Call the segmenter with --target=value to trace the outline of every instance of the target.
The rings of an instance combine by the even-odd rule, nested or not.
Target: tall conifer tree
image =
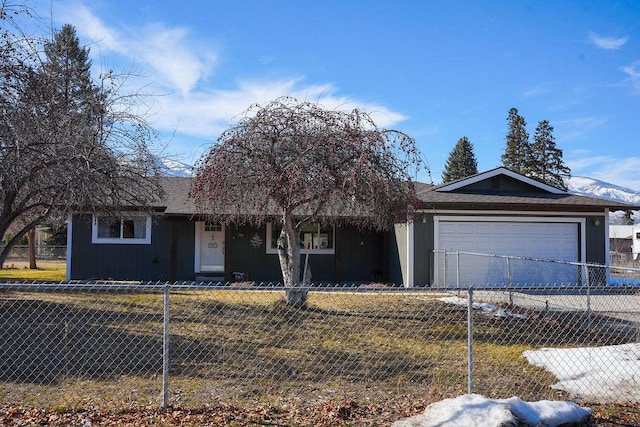
[[[477,164],[477,160],[474,151],[473,145],[466,136],[463,136],[457,143],[449,155],[442,176],[442,182],[445,183],[470,176],[478,173]]]
[[[529,141],[529,135],[526,130],[526,121],[518,112],[517,108],[511,108],[508,113],[508,132],[506,136],[506,143],[505,150],[501,157],[502,162],[505,167],[518,173],[525,175],[529,173],[531,158],[531,149]]]
[[[62,29],[54,34],[54,39],[44,44],[44,50],[46,57],[42,70],[56,83],[58,94],[57,100],[62,108],[67,110],[80,127],[86,126],[87,132],[95,132],[99,126],[98,121],[104,118],[104,112],[100,110],[104,105],[104,95],[95,84],[90,73],[92,63],[89,57],[89,49],[81,46],[74,27],[67,23]],[[89,134],[85,137],[93,137]]]
[[[65,24],[62,29],[54,34],[53,40],[46,43],[44,49],[46,57],[46,61],[43,66],[46,71],[52,76],[56,77],[61,83],[60,89],[65,98],[69,99],[75,94],[82,93],[92,90],[92,82],[90,72],[91,62],[88,56],[88,48],[81,47],[74,27],[69,24]]]
[[[567,187],[564,181],[564,177],[570,177],[570,169],[564,164],[562,150],[557,148],[553,134],[553,128],[547,120],[543,120],[539,122],[534,135],[534,141],[532,145],[532,155],[529,167],[529,176],[555,187],[566,191]]]

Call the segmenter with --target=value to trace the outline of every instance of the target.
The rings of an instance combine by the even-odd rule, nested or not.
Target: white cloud
[[[281,96],[290,96],[300,100],[317,102],[330,109],[350,110],[357,108],[370,114],[378,126],[388,128],[405,119],[405,116],[382,105],[362,101],[338,94],[338,90],[332,83],[308,84],[303,76],[288,76],[272,79],[240,79],[233,87],[222,87],[211,77],[218,62],[218,56],[207,47],[204,41],[196,39],[186,27],[169,27],[161,23],[145,24],[135,27],[119,27],[106,22],[84,4],[63,2],[55,4],[57,9],[67,22],[73,22],[82,42],[90,41],[94,63],[107,63],[116,67],[135,68],[128,85],[134,91],[140,87],[144,93],[160,94],[151,99],[153,115],[150,119],[157,130],[166,133],[175,133],[173,138],[179,146],[184,141],[202,138],[203,143],[214,140],[252,104],[263,104]],[[269,62],[272,58],[266,57],[258,59],[264,63]]]
[[[542,84],[532,87],[524,92],[523,95],[526,98],[535,97],[548,94],[550,91],[548,85],[544,84]]]
[[[336,95],[336,88],[331,84],[303,86],[304,80],[302,77],[275,81],[244,81],[231,91],[212,88],[193,92],[185,96],[178,94],[162,96],[157,99],[156,125],[164,130],[175,129],[180,133],[207,138],[214,138],[232,122],[236,121],[243,112],[252,104],[264,104],[278,97],[289,96],[302,100],[317,102],[328,109],[350,110],[358,108],[370,114],[378,126],[388,127],[405,119],[403,115],[392,111],[383,106],[362,102]]]
[[[565,153],[565,161],[572,171],[572,175],[579,176],[586,176],[627,188],[638,191],[640,190],[640,170],[638,166],[640,163],[640,157],[629,157],[621,158],[604,155],[592,155],[592,153],[585,150],[576,150]]]
[[[110,27],[87,7],[81,4],[60,3],[58,7],[67,21],[73,22],[81,39],[90,40],[94,61],[108,55],[116,54],[135,64],[155,79],[157,83],[165,86],[164,92],[168,90],[175,90],[185,94],[194,89],[199,82],[211,73],[217,59],[217,55],[203,47],[201,42],[191,39],[188,29],[179,27],[168,28],[161,24],[150,24],[137,28],[120,28]]]
[[[64,23],[73,22],[73,24],[79,34],[85,36],[84,38],[89,40],[89,44],[93,46],[98,46],[99,50],[111,51],[121,53],[125,50],[122,47],[123,43],[119,38],[117,32],[113,29],[108,27],[84,5],[73,3],[61,3],[56,5],[58,13],[53,18],[64,17]],[[95,57],[95,48],[91,52]]]
[[[581,138],[583,135],[587,134],[593,130],[606,124],[607,122],[604,117],[596,116],[590,116],[586,117],[580,117],[557,121],[554,122],[554,128],[556,129],[558,142],[565,142]]]
[[[634,92],[640,94],[640,61],[635,61],[635,62],[627,66],[622,67],[621,70],[629,76],[629,79],[634,89]]]
[[[629,40],[629,36],[618,38],[603,36],[597,34],[592,32],[589,36],[590,41],[599,48],[607,50],[615,50],[619,49]]]

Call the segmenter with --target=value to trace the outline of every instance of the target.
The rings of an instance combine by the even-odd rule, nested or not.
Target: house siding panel
[[[414,231],[415,235],[414,242],[414,280],[416,286],[428,286],[431,282],[431,264],[434,238],[433,235],[433,218],[425,215],[423,220],[418,221],[414,223]]]
[[[454,190],[455,193],[477,192],[486,193],[534,193],[545,194],[544,190],[535,187],[529,184],[505,175],[500,175],[465,186],[463,189]]]
[[[337,236],[336,266],[336,276],[334,281],[342,283],[355,283],[384,282],[388,281],[388,270],[385,266],[384,249],[384,233],[368,230],[361,230],[351,227],[341,227],[335,231]],[[310,262],[314,256],[310,255]]]
[[[391,237],[389,266],[390,272],[390,281],[397,283],[404,283],[404,279],[407,275],[407,224],[396,224]]]
[[[71,266],[70,279],[75,280],[168,280],[170,272],[170,228],[165,220],[155,216],[152,221],[151,244],[147,245],[109,244],[93,244],[91,240],[92,226],[92,215],[86,214],[75,214],[73,218]]]
[[[194,264],[195,248],[195,222],[184,220],[175,220],[171,221],[176,229],[177,236],[176,243],[176,253],[177,263],[176,280],[187,281],[191,281],[195,280]]]
[[[603,243],[605,240],[605,228],[607,223],[604,216],[592,217],[587,217],[586,224],[586,262],[601,264],[606,264],[608,260],[605,251],[605,246]]]
[[[336,228],[335,239],[335,254],[309,254],[309,263],[313,282],[322,284],[339,283],[367,283],[373,281],[385,280],[386,271],[379,266],[384,266],[384,256],[383,233],[357,229],[352,227]],[[266,227],[255,228],[248,226],[227,226],[225,252],[228,280],[232,279],[232,272],[243,272],[249,280],[255,280],[263,282],[281,282],[282,277],[277,253],[266,253]],[[304,267],[306,255],[302,254],[300,263],[301,274]]]
[[[266,227],[257,228],[248,226],[239,226],[227,225],[225,237],[225,262],[226,270],[225,275],[227,280],[233,280],[232,272],[239,272],[244,273],[249,280],[255,280],[261,282],[271,282],[276,283],[281,282],[282,278],[277,255],[266,253]]]

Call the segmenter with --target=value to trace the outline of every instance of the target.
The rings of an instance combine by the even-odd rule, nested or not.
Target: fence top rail
[[[388,292],[411,291],[411,288],[405,288],[400,286],[343,284],[316,284],[301,286],[285,286],[276,282],[268,282],[258,283],[248,282],[244,283],[230,282],[148,282],[126,281],[73,281],[51,282],[27,281],[6,281],[0,283],[0,289],[7,288],[70,289],[128,289],[161,290],[168,288],[179,290],[192,289],[196,290],[217,289],[231,290],[286,291],[290,290],[325,291],[340,290],[358,292],[374,290]],[[421,291],[426,288],[416,288]]]
[[[500,258],[508,259],[532,261],[556,264],[572,265],[582,267],[596,267],[614,269],[618,269],[639,272],[640,268],[617,266],[607,265],[595,263],[570,261],[554,260],[508,255],[504,255],[485,253],[480,253],[463,251],[443,250],[433,250],[433,253],[445,254],[468,255],[472,256]]]
[[[505,285],[474,285],[452,286],[417,286],[412,288],[393,286],[347,285],[332,285],[334,284],[289,287],[276,283],[246,284],[238,285],[234,283],[164,282],[123,282],[117,283],[104,281],[96,282],[32,282],[0,282],[0,291],[4,290],[35,291],[42,290],[63,291],[155,291],[160,292],[165,290],[176,291],[247,291],[270,292],[302,291],[313,292],[380,293],[390,294],[443,293],[466,291],[471,290],[509,292],[542,292],[577,293],[592,292],[619,293],[640,293],[640,286],[633,284],[599,285],[584,286],[573,284],[538,284],[509,286]]]

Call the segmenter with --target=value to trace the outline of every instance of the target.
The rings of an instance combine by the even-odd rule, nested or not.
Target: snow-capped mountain
[[[194,167],[185,163],[178,161],[170,159],[161,159],[158,166],[160,171],[162,175],[172,177],[191,177],[194,175],[195,171]]]
[[[640,205],[640,191],[634,190],[591,178],[575,176],[565,181],[570,192],[575,194],[603,198],[626,203]],[[623,211],[610,212],[610,220],[611,224],[621,224],[624,213]],[[640,224],[640,211],[633,211],[632,217],[635,224]]]
[[[634,190],[609,183],[591,178],[585,177],[575,176],[565,181],[571,193],[582,195],[604,198],[617,201],[634,204],[640,204],[640,191]]]

